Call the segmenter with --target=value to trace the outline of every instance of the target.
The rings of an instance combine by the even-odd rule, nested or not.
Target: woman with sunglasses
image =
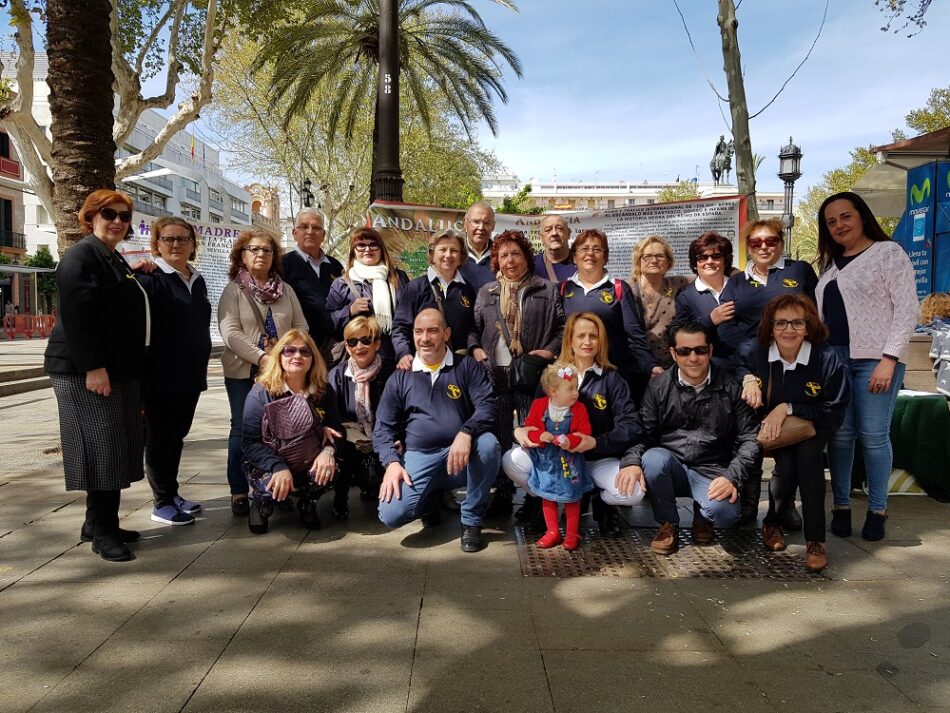
[[[394,363],[395,357],[391,334],[396,307],[409,280],[405,272],[394,266],[386,245],[379,233],[372,228],[362,227],[351,233],[348,263],[343,275],[333,281],[327,299],[327,307],[337,338],[341,337],[348,322],[359,316],[374,316],[382,331],[380,354],[383,360]]]
[[[372,447],[372,440],[376,411],[387,380],[393,371],[393,364],[381,358],[381,345],[382,331],[375,317],[359,316],[349,322],[343,330],[347,358],[333,368],[327,379],[337,399],[337,408],[348,434],[347,440],[338,444],[338,457],[341,467],[337,480],[345,482],[336,490],[337,496],[334,502],[334,512],[349,513],[346,498],[351,482],[355,479],[360,488],[360,498],[365,502],[378,500],[383,469]]]
[[[119,528],[120,491],[143,477],[144,430],[142,420],[141,382],[149,336],[149,305],[146,293],[116,248],[130,233],[133,203],[125,194],[103,188],[90,193],[79,212],[79,223],[86,236],[66,251],[55,273],[60,299],[60,311],[45,352],[44,368],[50,377],[58,405],[66,490],[86,490],[86,517],[80,534],[83,541],[92,541],[92,550],[107,561],[126,561],[133,558],[126,544],[139,539],[139,533]]]
[[[179,496],[178,475],[184,440],[190,430],[200,394],[207,389],[207,373],[211,347],[210,331],[211,307],[204,278],[189,262],[196,257],[197,235],[193,226],[180,217],[161,217],[151,224],[151,252],[159,269],[138,276],[149,296],[152,317],[150,345],[147,354],[143,389],[146,425],[146,475],[154,496],[152,521],[174,526],[192,524],[202,505]]]
[[[606,234],[597,229],[589,229],[580,232],[571,246],[569,256],[577,268],[573,276],[561,283],[560,291],[566,316],[581,312],[592,312],[600,318],[607,331],[609,358],[633,389],[640,380],[664,371],[657,364],[647,345],[642,326],[637,316],[630,286],[624,280],[611,278],[606,267],[609,257],[609,248]]]
[[[242,467],[242,423],[245,401],[254,383],[254,378],[267,363],[274,345],[289,329],[308,331],[307,322],[295,292],[282,278],[280,245],[271,234],[259,229],[252,229],[239,234],[231,249],[229,279],[219,299],[217,314],[220,332],[225,348],[221,358],[231,415],[228,449],[227,476],[230,488],[232,514],[245,517],[249,511],[248,488]]]
[[[744,227],[742,235],[748,251],[748,260],[744,271],[736,273],[730,277],[720,299],[725,302],[732,302],[734,306],[734,318],[719,326],[720,337],[734,350],[738,350],[745,341],[756,338],[763,308],[770,300],[780,295],[803,293],[813,300],[818,277],[809,263],[799,260],[786,260],[783,254],[784,244],[784,227],[778,219],[773,218],[753,222]]]
[[[320,529],[321,523],[317,511],[317,500],[331,485],[336,473],[335,443],[345,438],[336,407],[336,397],[328,383],[326,367],[314,342],[305,330],[292,328],[276,341],[270,358],[264,365],[246,400],[242,430],[245,473],[251,496],[248,529],[255,534],[266,534],[275,505],[295,495],[301,525],[312,530]]]
[[[806,543],[806,567],[812,571],[820,571],[828,565],[825,544],[825,485],[823,452],[832,434],[840,427],[849,397],[849,390],[845,367],[826,343],[828,331],[821,321],[814,302],[802,293],[776,296],[764,307],[756,340],[745,343],[739,353],[739,372],[744,375],[742,397],[758,414],[762,421],[760,437],[770,441],[779,435],[786,418],[792,415],[813,422],[816,434],[808,439],[772,451],[776,466],[769,485],[769,508],[763,520],[762,534],[766,549],[779,552],[786,547],[781,526],[794,502],[796,489],[801,493],[803,526]]]
[[[692,323],[698,323],[706,329],[709,342],[713,349],[713,364],[721,368],[730,366],[731,348],[719,339],[717,327],[733,319],[735,304],[722,298],[733,261],[732,243],[728,239],[713,231],[707,231],[694,240],[689,247],[689,262],[696,279],[677,293],[675,300],[675,315],[670,328],[670,333],[677,327]]]

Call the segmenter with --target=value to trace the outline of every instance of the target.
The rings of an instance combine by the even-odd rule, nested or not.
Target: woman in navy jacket
[[[831,348],[826,345],[828,331],[820,319],[814,301],[802,294],[787,294],[775,298],[764,307],[756,342],[746,342],[740,354],[743,377],[743,399],[763,416],[760,439],[774,439],[779,434],[786,417],[795,416],[812,421],[817,434],[806,440],[773,450],[776,467],[771,480],[769,509],[763,521],[763,538],[767,548],[776,551],[785,549],[781,524],[794,498],[796,487],[800,488],[805,538],[807,542],[806,567],[817,572],[827,566],[825,546],[825,480],[822,454],[830,437],[841,425],[850,394],[845,369]]]
[[[197,237],[194,227],[181,217],[162,217],[151,224],[151,248],[158,270],[137,276],[149,295],[152,318],[151,341],[147,356],[143,389],[146,423],[146,474],[154,495],[153,521],[171,525],[190,525],[202,505],[179,496],[178,475],[184,440],[190,430],[200,394],[207,389],[207,372],[211,349],[210,331],[211,307],[204,278],[188,262],[196,257]]]

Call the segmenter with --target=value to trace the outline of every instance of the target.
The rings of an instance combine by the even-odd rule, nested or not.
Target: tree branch
[[[148,53],[156,41],[160,32],[176,8],[178,0],[175,2],[170,3],[165,13],[159,20],[152,29],[151,33],[143,44],[137,56],[134,69],[136,76],[141,77],[144,67],[144,63]]]
[[[680,8],[677,0],[672,0],[681,20],[685,32],[698,64],[708,84],[718,99],[723,102],[728,102],[729,100],[721,95],[710,78],[703,64],[699,54],[696,48],[687,25],[685,18]]]

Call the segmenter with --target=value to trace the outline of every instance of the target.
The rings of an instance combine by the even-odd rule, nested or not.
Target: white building
[[[623,180],[609,182],[603,181],[538,181],[533,178],[523,182],[515,175],[503,175],[483,179],[482,192],[485,199],[494,205],[500,204],[505,197],[515,195],[526,183],[531,184],[530,203],[546,212],[561,212],[591,210],[604,210],[630,206],[652,205],[658,202],[658,195],[661,189],[676,186],[676,182],[638,182]],[[781,217],[784,211],[784,192],[757,192],[758,211],[762,218]],[[727,184],[715,185],[710,182],[698,182],[696,186],[701,198],[707,198],[737,195],[737,186]]]
[[[278,223],[265,214],[252,214],[252,199],[249,191],[222,175],[218,150],[185,129],[174,136],[165,146],[161,154],[133,175],[117,185],[117,189],[127,193],[133,198],[136,210],[153,216],[176,215],[192,221],[238,225],[254,224],[275,232],[279,230]],[[46,245],[56,255],[56,234],[52,218],[39,202],[29,185],[29,175],[23,180],[24,231],[26,254],[33,254],[40,245]],[[118,147],[116,158],[121,159],[139,152],[150,144],[167,121],[155,110],[146,110],[123,146]],[[49,134],[51,119],[48,98],[49,90],[45,80],[48,67],[46,54],[37,52],[34,67],[34,94],[33,113],[41,127]],[[0,53],[3,65],[2,78],[16,82],[16,54]]]

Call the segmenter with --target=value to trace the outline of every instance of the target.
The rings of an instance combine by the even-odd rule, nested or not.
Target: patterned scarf
[[[370,396],[370,383],[379,373],[381,366],[381,359],[378,353],[373,361],[365,368],[360,368],[351,356],[348,362],[348,367],[352,375],[355,387],[355,396],[357,421],[366,436],[371,437],[374,429],[374,416],[371,405]]]
[[[281,298],[283,294],[283,283],[280,277],[276,274],[271,274],[266,282],[262,285],[256,281],[244,267],[241,267],[236,277],[236,281],[244,290],[249,290],[252,296],[263,304],[272,304]]]
[[[372,296],[373,312],[382,329],[383,333],[387,334],[391,333],[393,314],[393,306],[395,302],[395,295],[388,281],[389,269],[387,265],[383,263],[372,266],[368,266],[355,261],[347,274],[351,280],[363,282],[370,282],[372,287]]]
[[[500,285],[500,311],[507,325],[510,336],[509,350],[514,358],[522,354],[521,336],[522,318],[519,306],[518,293],[526,284],[529,277],[527,269],[516,280],[511,280],[503,276],[500,270],[496,276]]]

